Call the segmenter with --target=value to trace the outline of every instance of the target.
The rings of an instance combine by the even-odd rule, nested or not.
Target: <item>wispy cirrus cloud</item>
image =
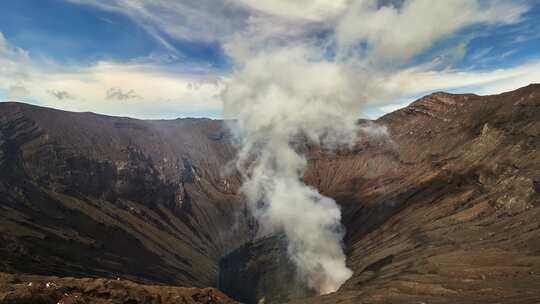
[[[507,24],[517,22],[529,8],[525,1],[485,1],[451,0],[447,1],[409,0],[390,1],[374,0],[300,0],[296,1],[282,0],[262,0],[258,1],[238,0],[217,1],[211,0],[193,0],[179,1],[157,0],[64,0],[73,3],[92,6],[127,16],[146,29],[151,34],[168,46],[167,37],[197,41],[217,41],[226,42],[239,33],[256,33],[263,36],[291,36],[290,32],[302,35],[310,34],[328,29],[335,29],[337,38],[342,44],[355,44],[360,41],[366,42],[372,46],[373,52],[382,56],[387,52],[399,47],[400,54],[387,54],[394,56],[398,55],[406,58],[432,44],[436,41],[467,26],[480,23],[489,24]]]
[[[213,41],[229,35],[245,25],[245,21],[249,16],[247,12],[243,7],[236,5],[230,1],[194,0],[177,1],[155,0],[65,0],[72,3],[93,6],[105,10],[125,15],[129,17],[144,28],[153,36],[169,48],[174,48],[165,36],[169,36],[173,38],[200,41]]]

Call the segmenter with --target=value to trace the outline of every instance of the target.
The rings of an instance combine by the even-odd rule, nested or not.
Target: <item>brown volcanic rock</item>
[[[345,244],[348,264],[355,274],[335,294],[296,301],[307,303],[539,303],[540,297],[540,85],[532,85],[512,92],[493,96],[459,95],[435,93],[366,125],[384,125],[388,131],[389,137],[365,136],[351,151],[345,150],[332,154],[312,149],[305,180],[341,204],[346,233]],[[201,286],[216,286],[218,259],[251,238],[253,230],[240,199],[234,194],[240,182],[237,177],[224,178],[220,173],[235,153],[220,122],[204,120],[142,121],[80,113],[67,113],[11,103],[0,105],[0,233],[0,268],[5,271],[76,276],[119,276],[141,281]],[[245,276],[256,278],[264,286],[250,286],[258,298],[269,290],[287,293],[287,286],[264,285],[282,273],[279,255],[266,252],[272,245],[261,239],[239,249],[240,261],[227,260],[233,265],[250,269]],[[264,273],[248,267],[265,260]],[[245,260],[244,251],[254,256]]]
[[[120,277],[146,282],[175,284],[204,287],[216,285],[219,258],[249,239],[248,225],[244,224],[244,204],[234,192],[239,183],[238,177],[225,175],[224,167],[234,156],[234,150],[228,142],[229,136],[220,121],[188,119],[169,121],[147,121],[98,115],[90,113],[72,113],[15,103],[1,103],[0,108],[0,171],[0,271],[34,273],[43,275]]]
[[[141,303],[166,304],[180,303],[185,304],[232,304],[236,303],[218,290],[213,288],[203,288],[205,289],[143,285],[124,280],[117,279],[113,280],[107,279],[92,279],[86,278],[82,279],[24,275],[13,275],[0,273],[0,302],[6,304],[29,303],[52,304],[114,303],[122,304]]]
[[[310,299],[306,303],[540,303],[540,184],[540,85],[532,85],[512,92],[494,96],[456,95],[437,93],[420,99],[408,107],[386,115],[374,123],[387,126],[393,145],[381,146],[369,145],[360,152],[334,158],[314,158],[306,179],[342,204],[344,224],[347,228],[346,246],[348,265],[355,271],[353,276],[336,294]]]
[[[355,273],[336,294],[295,301],[302,303],[540,303],[540,226],[537,219],[540,214],[540,141],[538,129],[540,114],[540,86],[536,85],[497,96],[456,95],[437,93],[425,97],[404,108],[373,122],[361,121],[365,134],[352,151],[344,150],[333,153],[312,149],[310,155],[310,164],[304,179],[327,195],[336,199],[343,209],[343,222],[347,229],[345,243],[349,266]],[[223,289],[251,304],[264,297],[267,303],[279,303],[291,293],[292,280],[284,279],[283,253],[274,249],[280,247],[270,239],[262,239],[245,245],[225,258],[222,277],[228,280]],[[379,136],[383,131],[377,125],[387,127],[389,137]],[[285,283],[268,284],[269,281]]]
[[[287,253],[287,243],[284,235],[270,235],[247,243],[223,258],[220,263],[220,278],[218,288],[242,303],[285,303],[292,299],[303,298],[316,295],[315,291],[307,287],[296,270]]]

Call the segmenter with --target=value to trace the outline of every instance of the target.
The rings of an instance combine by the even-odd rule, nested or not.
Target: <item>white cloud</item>
[[[27,53],[20,49],[12,47],[3,39],[4,51],[0,56],[0,81],[9,98],[32,102],[37,101],[48,106],[75,111],[89,111],[114,115],[124,115],[141,118],[174,117],[182,113],[220,112],[221,104],[218,96],[223,86],[222,77],[214,75],[212,71],[201,68],[194,69],[188,66],[185,69],[191,73],[185,74],[171,70],[166,66],[149,62],[118,63],[103,61],[90,66],[60,66],[53,63],[38,62],[30,59]],[[189,85],[195,82],[199,84],[196,90],[189,89]],[[212,82],[204,82],[211,77]]]
[[[6,92],[7,90],[7,96],[9,99],[13,99],[22,98],[29,96],[30,92],[24,86],[15,84],[7,87]]]
[[[50,90],[49,89],[48,93],[56,98],[56,99],[61,100],[66,100],[75,99],[75,96],[74,96],[70,93],[66,91]]]
[[[125,101],[133,99],[137,99],[141,98],[133,89],[127,90],[125,91],[120,88],[111,88],[107,90],[106,95],[106,99],[109,100],[114,100]]]
[[[379,7],[376,0],[355,0],[350,7],[339,21],[337,27],[337,41],[344,48],[357,46],[360,42],[367,42],[369,50],[368,54],[371,60],[387,61],[400,63],[424,51],[440,40],[468,26],[479,23],[490,24],[505,24],[517,22],[527,10],[526,6],[521,4],[498,1],[490,1],[484,4],[477,0],[448,0],[442,1],[420,0],[410,0],[405,2],[401,8],[390,6]]]
[[[175,49],[160,33],[164,32],[175,38],[198,40],[219,40],[229,55],[239,64],[261,51],[289,44],[306,45],[310,34],[335,28],[336,40],[347,46],[363,41],[369,43],[371,52],[365,54],[370,61],[385,60],[402,61],[426,50],[436,42],[467,26],[477,23],[492,24],[505,24],[519,21],[526,8],[524,2],[464,0],[435,1],[421,0],[405,0],[399,7],[383,6],[377,0],[323,0],[309,1],[263,0],[259,1],[237,0],[218,1],[208,0],[169,1],[163,0],[66,0],[74,3],[90,5],[129,16],[170,49]],[[0,31],[0,80],[8,97],[39,101],[52,106],[75,110],[141,117],[156,117],[168,112],[219,112],[221,107],[218,95],[225,85],[223,79],[215,83],[207,81],[213,71],[171,70],[169,65],[152,60],[133,61],[129,63],[99,62],[90,66],[75,66],[61,67],[52,63],[37,63],[23,50],[9,44]],[[386,94],[373,94],[372,104],[386,104],[401,96],[414,96],[428,91],[466,87],[483,92],[494,92],[498,87],[515,88],[510,85],[502,86],[502,82],[518,86],[537,80],[535,72],[526,65],[505,70],[483,71],[436,70],[427,64],[404,70],[374,71],[372,77],[382,83],[387,90]],[[467,40],[438,55],[444,64],[460,60],[467,51]],[[107,96],[111,89],[119,90],[117,96],[128,96],[130,107]],[[371,63],[364,57],[354,58],[360,68]],[[70,98],[58,98],[50,92],[66,92]],[[24,93],[16,88],[26,88]]]
[[[396,99],[391,98],[372,100],[367,108],[369,109],[368,113],[370,118],[376,118],[382,115],[404,107],[416,99],[426,95],[435,91],[446,91],[458,93],[473,93],[481,95],[485,95],[498,94],[514,90],[532,83],[540,83],[540,60],[533,60],[511,68],[479,71],[463,71],[452,69],[437,71],[430,69],[429,66],[421,66],[400,71],[381,81],[383,81],[386,92],[395,92],[393,96],[403,96]]]
[[[540,61],[535,60],[510,68],[504,69],[477,71],[463,71],[451,69],[439,71],[435,71],[426,66],[422,66],[399,71],[388,78],[385,84],[386,90],[399,92],[404,95],[416,95],[435,90],[454,90],[467,91],[480,94],[496,94],[515,89],[532,83],[536,83],[540,81]]]
[[[300,41],[322,31],[335,32],[335,39],[346,52],[364,42],[369,46],[369,52],[362,55],[370,60],[389,61],[393,63],[400,63],[428,49],[437,42],[465,27],[476,24],[494,25],[514,23],[521,20],[523,13],[529,8],[521,1],[447,0],[443,1],[417,0],[262,0],[255,1],[245,0],[186,0],[180,1],[158,0],[64,0],[71,2],[94,6],[128,16],[145,29],[169,50],[174,50],[173,46],[162,33],[174,38],[198,41],[218,41],[224,46],[228,54],[238,61],[239,57],[248,57],[259,50],[278,44]],[[458,51],[466,51],[467,42],[462,42]]]
[[[278,16],[289,19],[302,19],[312,21],[324,21],[335,17],[344,10],[346,9],[347,4],[347,0],[297,0],[293,1],[287,0],[261,0],[257,1],[245,0],[235,0],[235,2],[242,4],[252,10],[269,15]]]
[[[36,74],[35,79],[39,81],[27,86],[36,91],[36,97],[53,105],[73,110],[84,111],[92,111],[117,115],[126,115],[145,118],[162,116],[168,113],[188,112],[206,112],[219,111],[221,105],[217,96],[221,88],[214,85],[203,85],[196,91],[188,89],[188,84],[197,80],[201,76],[170,74],[148,65],[119,64],[108,62],[101,62],[89,68],[79,68],[73,71],[51,75]],[[48,87],[56,87],[81,96],[77,103],[71,101],[68,105],[52,100],[42,93]],[[130,101],[128,104],[119,101]]]
[[[527,7],[524,2],[496,0],[487,1],[477,0],[447,0],[443,1],[417,0],[392,1],[374,0],[227,0],[223,1],[207,0],[186,0],[180,1],[158,0],[64,0],[75,3],[94,6],[128,16],[145,29],[168,49],[175,49],[161,33],[165,33],[176,39],[229,42],[240,33],[257,33],[259,43],[265,38],[277,36],[297,39],[304,34],[311,33],[325,29],[336,29],[336,36],[339,44],[353,46],[363,41],[368,43],[373,50],[372,55],[378,59],[404,60],[431,46],[435,42],[464,27],[478,23],[491,24],[509,24],[520,20]]]

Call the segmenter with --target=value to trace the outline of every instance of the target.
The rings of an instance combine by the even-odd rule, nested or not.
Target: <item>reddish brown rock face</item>
[[[305,180],[342,206],[347,262],[355,274],[336,293],[297,301],[306,303],[536,303],[540,301],[540,125],[540,85],[532,85],[513,92],[492,96],[433,94],[373,122],[387,127],[388,137],[363,137],[352,150],[342,150],[332,154],[310,147],[310,158]],[[148,283],[160,283],[199,287],[216,286],[219,259],[250,239],[255,229],[236,190],[240,184],[238,176],[223,176],[224,169],[236,153],[221,122],[206,120],[144,121],[82,113],[76,114],[5,102],[0,107],[0,271],[23,272],[43,275],[120,277]],[[255,274],[266,287],[254,286],[258,290],[268,290],[269,278],[289,275],[281,269],[273,274],[270,265],[265,272]],[[274,260],[255,248],[246,248],[254,256],[253,263],[264,260],[271,265]],[[281,286],[270,286],[272,291],[286,290],[288,281]]]
[[[540,113],[540,85],[532,85],[513,92],[494,96],[456,95],[437,93],[420,99],[408,107],[386,115],[374,123],[386,125],[394,145],[377,145],[366,139],[360,152],[334,158],[314,158],[306,179],[327,195],[336,198],[343,208],[344,222],[347,229],[346,244],[348,263],[355,275],[335,294],[305,301],[309,303],[534,303],[540,301],[540,225],[537,220],[540,215],[540,134],[537,129]]]
[[[234,156],[234,150],[229,142],[229,136],[220,121],[187,119],[170,121],[147,121],[103,116],[87,113],[71,113],[14,103],[1,103],[0,108],[0,216],[0,271],[35,273],[43,275],[120,277],[150,283],[162,283],[204,287],[217,285],[218,258],[249,240],[249,225],[245,224],[244,205],[234,191],[239,184],[238,176],[225,174],[225,166]]]

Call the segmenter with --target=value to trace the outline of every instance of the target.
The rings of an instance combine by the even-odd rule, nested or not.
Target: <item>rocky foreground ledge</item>
[[[192,288],[144,285],[125,280],[119,280],[88,278],[78,279],[28,275],[17,275],[0,273],[0,303],[7,304],[31,303],[42,304],[74,304],[97,303],[111,303],[134,304],[138,303],[159,304],[177,303],[186,304],[231,304],[236,303],[218,290],[213,288]]]

